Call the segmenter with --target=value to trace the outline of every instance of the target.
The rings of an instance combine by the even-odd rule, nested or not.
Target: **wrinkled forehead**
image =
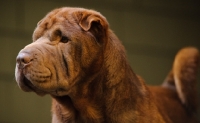
[[[45,28],[49,28],[56,23],[60,23],[66,21],[64,20],[71,21],[72,24],[75,21],[77,21],[77,19],[74,15],[75,12],[77,12],[77,9],[65,8],[59,8],[61,9],[56,9],[47,14],[39,23],[38,21],[38,26],[44,27]]]
[[[33,41],[37,40],[42,35],[48,30],[49,30],[55,27],[55,26],[60,27],[58,26],[62,27],[63,26],[68,27],[73,26],[73,27],[77,26],[78,21],[78,17],[76,16],[75,15],[76,12],[81,11],[81,9],[75,8],[70,8],[64,7],[66,8],[62,8],[56,9],[47,14],[42,20],[38,22],[37,26],[33,34]]]

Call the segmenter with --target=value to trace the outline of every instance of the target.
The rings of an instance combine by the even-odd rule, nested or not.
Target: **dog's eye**
[[[62,36],[60,42],[65,43],[67,43],[69,41],[68,37],[64,36]]]

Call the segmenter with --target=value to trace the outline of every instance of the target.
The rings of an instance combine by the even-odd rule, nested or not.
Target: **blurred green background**
[[[102,13],[108,20],[112,29],[124,44],[127,51],[129,61],[134,71],[145,79],[147,84],[161,84],[171,68],[171,67],[175,53],[181,48],[187,46],[195,46],[200,48],[200,4],[199,0],[172,0],[168,1],[160,0],[87,0],[83,1],[73,0],[7,0],[5,1],[1,0],[0,3],[0,123],[47,123],[51,122],[51,100],[50,96],[40,97],[33,93],[26,93],[21,91],[16,84],[14,76],[15,62],[16,57],[20,49],[21,49],[26,45],[32,42],[32,33],[38,21],[46,15],[52,9],[64,6],[73,6],[94,9]],[[197,87],[200,93],[200,86]]]

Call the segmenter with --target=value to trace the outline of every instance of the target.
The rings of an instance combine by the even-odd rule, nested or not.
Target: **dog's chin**
[[[40,90],[35,86],[33,85],[31,81],[30,81],[24,76],[22,76],[20,80],[22,80],[18,82],[19,87],[24,91],[27,92],[35,92],[37,95],[42,96],[46,95],[46,93],[45,92]]]
[[[42,87],[42,84],[48,85],[48,84],[50,80],[50,78],[44,78],[47,80],[42,79],[43,81],[42,80],[41,82],[41,78],[36,78],[36,74],[35,76],[30,76],[32,77],[25,75],[27,74],[24,74],[22,70],[18,69],[16,69],[15,74],[16,80],[20,89],[26,92],[34,92],[38,95],[40,96],[44,96],[44,95],[48,94],[56,96],[64,96],[68,94],[68,91],[66,89],[58,87],[57,89],[57,87],[49,89],[51,88],[47,87]]]

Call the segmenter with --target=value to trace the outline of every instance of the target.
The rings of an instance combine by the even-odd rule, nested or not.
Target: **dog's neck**
[[[125,51],[124,47],[119,40],[112,31],[109,31],[108,43],[105,52],[106,50],[105,57],[105,65],[108,72],[107,73],[107,81],[105,81],[105,92],[107,96],[105,97],[107,98],[105,102],[106,107],[109,107],[110,109],[106,111],[106,116],[111,116],[112,118],[116,118],[116,120],[120,120],[119,119],[115,117],[120,117],[117,113],[121,112],[122,115],[124,111],[137,108],[133,105],[141,101],[138,100],[142,100],[145,101],[144,97],[147,97],[146,88],[143,81],[139,78],[137,76],[132,70],[131,67],[128,62]],[[108,120],[113,122],[113,119]]]
[[[134,72],[132,70],[130,64],[129,64],[127,59],[126,52],[123,45],[122,46],[121,42],[114,33],[110,30],[108,31],[109,35],[108,40],[105,51],[106,51],[104,57],[105,69],[107,69],[107,78],[109,78],[109,81],[108,79],[107,83],[106,87],[112,88],[112,86],[114,86],[121,82],[124,83],[129,82],[133,82],[129,84],[135,84],[136,89],[137,87],[141,89],[143,86],[143,82],[139,82],[138,78]]]
[[[125,51],[123,46],[119,40],[112,31],[108,31],[110,37],[108,37],[108,41],[105,47],[104,63],[100,72],[92,77],[86,82],[73,90],[74,93],[66,97],[71,99],[66,102],[58,97],[54,98],[59,102],[57,104],[61,106],[63,111],[67,107],[72,107],[75,109],[72,111],[74,118],[75,118],[85,122],[104,122],[103,120],[107,119],[106,122],[112,122],[114,117],[117,119],[119,111],[125,111],[130,109],[134,109],[136,108],[134,104],[143,98],[145,94],[145,87],[144,83],[140,81],[131,68],[127,61]],[[121,106],[124,105],[126,106]]]

